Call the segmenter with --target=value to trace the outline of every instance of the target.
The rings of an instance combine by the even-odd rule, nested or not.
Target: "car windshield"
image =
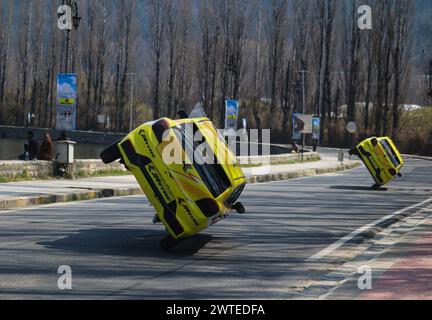
[[[231,185],[228,177],[222,166],[220,165],[215,157],[213,163],[208,163],[204,161],[202,156],[199,151],[195,153],[195,150],[206,140],[198,141],[194,141],[194,136],[199,130],[194,123],[193,130],[186,130],[185,124],[172,127],[178,139],[182,142],[182,146],[186,153],[189,159],[193,159],[193,163],[194,167],[212,195],[216,198],[226,191]],[[185,146],[193,146],[193,148],[187,147]]]
[[[401,163],[396,153],[389,143],[385,140],[381,140],[381,144],[386,153],[386,154],[391,161],[395,168],[401,165]]]

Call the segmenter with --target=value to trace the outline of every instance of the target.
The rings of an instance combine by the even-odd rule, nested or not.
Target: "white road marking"
[[[422,202],[403,209],[395,212],[389,215],[383,217],[373,222],[361,227],[350,234],[340,239],[326,248],[314,255],[310,257],[307,261],[314,261],[319,260],[329,255],[351,240],[358,235],[374,227],[375,227],[381,223],[405,212],[422,206],[432,202],[432,197]]]

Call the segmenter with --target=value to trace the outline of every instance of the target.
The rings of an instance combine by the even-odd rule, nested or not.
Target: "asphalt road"
[[[267,299],[293,298],[310,281],[317,279],[342,262],[330,258],[312,262],[308,259],[351,232],[388,214],[424,201],[432,196],[432,162],[411,160],[406,165],[404,178],[394,181],[384,191],[374,191],[369,188],[373,183],[365,167],[343,173],[276,183],[248,186],[242,198],[247,210],[245,215],[234,214],[228,219],[208,229],[204,233],[184,242],[170,253],[163,252],[157,244],[165,234],[161,226],[151,224],[153,212],[145,198],[140,196],[46,206],[0,213],[0,299],[65,299],[244,299],[248,298]],[[70,265],[73,273],[73,290],[61,291],[57,286],[59,265]],[[343,246],[355,246],[354,242]]]

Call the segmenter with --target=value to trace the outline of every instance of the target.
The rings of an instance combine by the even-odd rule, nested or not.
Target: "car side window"
[[[386,154],[392,162],[392,164],[396,167],[398,167],[401,163],[399,160],[399,159],[395,152],[391,146],[387,141],[383,140],[380,142]]]

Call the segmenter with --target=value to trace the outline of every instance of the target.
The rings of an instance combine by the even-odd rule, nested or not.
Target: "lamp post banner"
[[[226,135],[230,135],[230,133],[234,133],[234,135],[237,131],[238,122],[239,108],[239,101],[235,100],[226,100],[226,112],[225,129],[225,133]]]
[[[59,74],[57,77],[57,84],[56,123],[56,129],[61,130],[65,130],[72,131],[76,130],[76,124],[77,90],[77,74]]]
[[[314,117],[313,120],[313,140],[315,140],[319,141],[320,139],[320,133],[321,119],[317,117]]]
[[[298,141],[298,137],[302,134],[312,134],[313,132],[313,117],[312,115],[308,115],[296,113],[293,113],[293,139]]]

